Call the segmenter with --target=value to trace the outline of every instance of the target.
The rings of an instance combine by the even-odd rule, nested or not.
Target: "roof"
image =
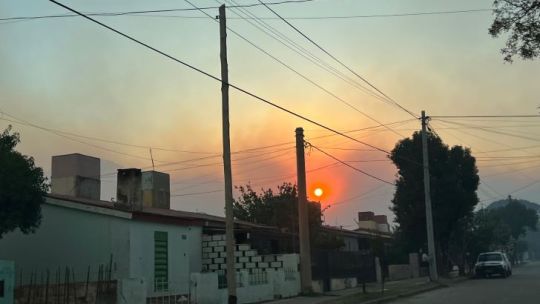
[[[49,198],[46,202],[52,205],[60,205],[63,207],[77,209],[85,211],[134,220],[157,222],[166,224],[179,225],[217,226],[225,226],[225,218],[223,217],[201,213],[176,210],[155,208],[149,207],[144,207],[140,210],[130,210],[120,205],[113,202],[100,200],[94,200],[83,198],[49,193],[45,196]],[[277,229],[276,227],[251,223],[250,222],[235,220],[237,228]]]
[[[322,229],[329,231],[331,231],[344,235],[353,237],[364,236],[374,237],[376,236],[390,239],[391,237],[392,239],[392,234],[387,232],[382,232],[382,231],[360,228],[353,230],[344,229],[340,227],[328,226],[322,226]]]
[[[46,195],[46,203],[50,204],[89,212],[118,217],[131,220],[162,223],[163,224],[193,226],[202,226],[212,228],[224,228],[225,224],[225,218],[223,217],[203,213],[159,208],[144,207],[140,210],[131,210],[116,203],[108,201],[87,199],[78,197],[50,193]],[[366,236],[372,237],[377,236],[391,238],[392,234],[374,230],[360,228],[355,230],[350,230],[329,226],[322,226],[322,229],[353,237]],[[245,221],[235,220],[236,229],[245,229],[249,230],[254,229],[269,231],[280,231],[277,227],[253,223]]]

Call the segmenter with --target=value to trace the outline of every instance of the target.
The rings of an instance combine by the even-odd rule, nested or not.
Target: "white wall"
[[[269,269],[267,272],[267,282],[262,284],[249,284],[249,272],[246,270],[241,270],[241,274],[238,281],[237,294],[239,304],[248,303],[258,303],[271,300],[277,298],[282,298],[296,296],[300,293],[300,280],[299,273],[295,271],[293,280],[286,280],[283,270],[276,271]],[[218,275],[215,271],[205,273],[191,273],[191,280],[192,300],[198,304],[227,304],[227,288],[218,289]]]
[[[3,281],[4,286],[4,296],[0,298],[0,304],[10,304],[14,303],[14,290],[15,280],[14,265],[12,261],[0,260],[0,281]]]
[[[109,211],[129,218],[130,213],[113,210],[106,210],[89,206],[81,205],[83,209],[101,210],[102,214],[55,205],[45,204],[42,208],[42,222],[35,234],[24,235],[19,231],[8,233],[0,242],[0,259],[14,260],[17,275],[22,267],[24,280],[28,282],[30,272],[50,269],[54,274],[57,268],[73,267],[78,281],[85,281],[87,269],[90,264],[92,273],[91,279],[96,279],[99,264],[108,265],[111,253],[114,262],[112,275],[114,279],[144,278],[148,297],[158,295],[153,291],[154,283],[154,231],[168,231],[169,281],[169,294],[187,294],[189,290],[189,273],[201,271],[201,242],[202,228],[136,221],[104,214]],[[46,198],[59,204],[63,202],[50,198]]]
[[[134,222],[130,229],[131,237],[130,249],[131,251],[131,268],[130,277],[146,277],[147,293],[149,297],[157,296],[163,293],[154,292],[154,231],[160,231],[167,232],[168,236],[169,289],[168,294],[187,294],[189,291],[189,279],[190,273],[201,271],[201,243],[202,227],[189,226],[191,227],[168,225],[146,222]]]
[[[9,259],[15,262],[17,275],[22,268],[24,279],[32,271],[42,271],[49,269],[54,273],[58,267],[73,267],[76,275],[76,280],[85,280],[88,266],[91,266],[92,277],[96,278],[99,264],[108,264],[111,253],[116,264],[116,271],[113,275],[122,277],[127,276],[129,257],[126,251],[129,244],[129,236],[127,226],[129,221],[125,219],[47,204],[43,204],[42,209],[42,222],[35,234],[24,235],[18,230],[7,234],[0,242],[0,259]]]

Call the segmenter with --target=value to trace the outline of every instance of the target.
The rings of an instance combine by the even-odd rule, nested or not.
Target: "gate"
[[[376,281],[376,274],[374,258],[372,254],[358,251],[353,252],[339,251],[315,251],[312,255],[312,276],[313,280],[321,280],[323,283],[323,287],[324,291],[330,291],[330,280],[333,278],[357,278],[359,283]]]

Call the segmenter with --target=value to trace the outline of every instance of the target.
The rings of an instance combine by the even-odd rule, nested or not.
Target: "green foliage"
[[[510,233],[514,240],[517,240],[520,236],[525,236],[526,232],[526,227],[536,232],[538,220],[538,215],[536,211],[532,209],[529,209],[517,201],[511,200],[505,207],[499,208],[493,210],[500,218],[510,229]]]
[[[481,252],[495,251],[502,250],[507,251],[511,237],[511,232],[510,228],[503,220],[500,216],[500,213],[494,210],[484,209],[475,213],[471,223],[469,232],[466,236],[468,251],[474,260]]]
[[[471,216],[474,208],[478,202],[476,192],[479,181],[478,171],[476,167],[475,158],[471,155],[470,150],[459,146],[448,148],[436,134],[428,132],[428,143],[433,220],[437,248],[446,253],[451,236],[461,220]],[[426,248],[426,227],[422,159],[422,137],[420,132],[415,132],[412,137],[399,141],[394,148],[390,157],[398,169],[396,184],[396,190],[392,203],[391,210],[396,214],[397,230],[402,237],[408,240],[406,249],[412,252],[416,252],[421,248]]]
[[[261,194],[254,191],[250,185],[236,187],[240,192],[240,196],[233,203],[233,214],[236,219],[278,227],[283,230],[294,233],[298,233],[298,198],[296,185],[289,183],[284,183],[277,187],[277,191],[270,189],[261,189]],[[344,245],[343,240],[336,236],[330,233],[321,231],[320,227],[322,224],[320,203],[308,202],[308,217],[310,228],[310,238],[314,248],[321,249],[330,249],[339,248]]]
[[[533,59],[540,55],[540,0],[495,0],[494,5],[495,18],[488,32],[494,37],[498,37],[501,33],[509,33],[505,46],[501,51],[504,56],[504,60],[508,62],[513,62],[513,56],[517,55],[524,59]]]
[[[33,158],[24,155],[14,150],[16,146],[20,141],[19,133],[11,133],[11,126],[10,126],[0,134],[0,238],[5,234],[18,228],[25,234],[34,232],[39,226],[41,218],[41,204],[44,203],[44,196],[48,190],[48,185],[42,169],[35,166]]]
[[[526,241],[519,239],[527,234],[527,228],[536,231],[538,220],[537,212],[533,209],[528,208],[517,200],[509,199],[507,204],[502,207],[485,209],[476,212],[466,235],[467,243],[467,249],[470,253],[473,259],[477,257],[479,253],[483,252],[501,250],[509,253],[511,259],[515,262],[522,253],[527,250],[528,245]]]

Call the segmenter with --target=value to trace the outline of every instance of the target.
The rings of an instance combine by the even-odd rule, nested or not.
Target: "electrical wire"
[[[322,51],[331,58],[349,71],[387,99],[393,103],[398,107],[413,117],[418,119],[420,117],[416,114],[415,114],[404,107],[379,89],[370,82],[364,77],[360,75],[355,71],[332,54],[308,36],[301,31],[280,15],[274,10],[267,5],[261,0],[257,0],[262,4],[269,10],[289,26],[315,46]]]
[[[367,118],[381,125],[386,127],[401,138],[404,137],[403,135],[390,128],[370,115],[364,112],[353,105],[349,102],[332,92],[310,78],[299,72],[283,61],[271,54],[267,51],[261,47],[257,45],[239,33],[227,26],[226,28],[235,35],[261,52],[272,59],[302,78],[318,88],[335,99],[346,105],[357,112],[361,114]],[[207,16],[212,20],[216,22],[220,22],[206,12],[202,10],[200,11]],[[188,0],[184,0],[195,8],[198,8]],[[232,84],[231,87],[235,87]]]
[[[144,10],[121,12],[94,12],[84,13],[85,15],[90,16],[107,16],[105,17],[115,16],[136,15],[152,13],[174,12],[185,11],[193,11],[196,9],[190,8],[175,8],[171,9],[166,9]],[[76,13],[74,14],[58,14],[54,15],[34,16],[28,16],[10,17],[0,18],[0,21],[7,21],[28,20],[43,19],[56,18],[75,17],[80,15]],[[272,5],[291,4],[298,3],[311,2],[316,0],[298,0],[294,1],[290,0],[283,0],[285,1],[273,2],[268,4]],[[260,6],[262,5],[259,3],[253,3],[251,4],[247,4],[236,6],[239,7],[247,7],[245,8]],[[218,9],[219,7],[210,6],[212,7],[202,7],[199,9],[205,10]]]
[[[235,9],[231,9],[232,13],[247,22],[284,46],[298,54],[317,66],[363,92],[381,100],[386,101],[385,99],[370,90],[361,84],[357,82],[329,64],[321,58],[317,56],[291,39],[281,32],[259,18],[248,10],[243,8],[239,8]],[[241,11],[244,15],[242,16],[234,11]],[[234,4],[237,3],[233,0],[229,0]],[[256,24],[255,24],[249,20],[254,20]],[[219,3],[221,3],[217,0],[214,0]]]
[[[441,121],[451,124],[459,125],[467,127],[474,130],[474,129],[481,130],[485,132],[488,132],[512,137],[524,139],[532,141],[536,141],[540,142],[540,139],[523,135],[507,132],[492,130],[476,125],[453,122],[441,119],[438,120]]]
[[[355,167],[351,165],[346,162],[341,160],[329,153],[328,153],[321,149],[316,146],[315,146],[308,142],[306,142],[306,143],[309,147],[314,149],[337,161],[350,168],[356,171],[374,179],[390,185],[395,185],[394,183],[390,182],[371,174],[361,169]]]
[[[185,66],[216,81],[223,82],[220,78],[192,65],[162,51],[124,33],[88,16],[72,8],[54,0],[48,0],[51,2],[81,16],[82,17],[99,25],[119,35],[151,50],[159,54]],[[359,143],[375,149],[387,154],[390,154],[390,152],[365,142],[360,141],[354,138],[309,118],[270,101],[242,88],[234,84],[228,83],[226,84],[228,85],[236,90],[275,108],[322,128]]]
[[[441,118],[447,118],[445,119],[452,118],[458,118],[462,119],[469,118],[540,118],[540,115],[535,115],[519,114],[517,115],[434,115],[430,115],[430,118],[440,119]]]
[[[398,17],[424,16],[429,15],[442,15],[483,12],[492,12],[492,9],[487,8],[485,9],[447,10],[443,11],[410,12],[408,13],[381,14],[359,15],[337,15],[333,16],[329,15],[325,16],[289,16],[283,17],[289,20],[328,20],[351,19],[381,18]],[[102,16],[106,17],[121,16],[144,17],[178,18],[183,19],[203,19],[203,17],[197,16],[171,15],[156,15],[152,13],[163,12],[194,11],[193,9],[187,8],[173,9],[159,10],[143,11],[119,12],[85,13],[91,16]],[[7,23],[40,19],[71,17],[76,17],[76,14],[64,14],[60,15],[28,16],[21,16],[0,18],[0,21],[5,21],[0,24]],[[285,1],[274,3],[265,3],[268,5],[274,5],[290,3],[300,3],[314,0],[307,0],[305,1]],[[258,19],[265,20],[281,20],[280,18],[274,17],[258,17]],[[260,2],[255,4],[247,5],[241,5],[242,8],[260,6]],[[217,9],[217,7],[202,7],[202,9]],[[233,17],[232,19],[237,19]]]
[[[213,152],[185,150],[168,148],[163,147],[151,146],[140,145],[122,142],[106,139],[88,136],[78,134],[71,132],[64,131],[45,127],[19,119],[12,115],[4,112],[1,113],[5,115],[18,120],[19,121],[12,120],[5,118],[0,118],[0,120],[3,120],[36,128],[53,133],[60,133],[69,136],[92,140],[107,143],[124,146],[143,149],[146,150],[151,149],[161,151],[172,152],[176,152],[190,154],[203,154],[220,155]]]
[[[177,197],[192,196],[208,194],[215,193],[223,192],[225,190],[221,189],[215,189],[217,190],[213,190],[201,192],[183,193],[176,194],[172,194],[169,196],[173,197]]]

